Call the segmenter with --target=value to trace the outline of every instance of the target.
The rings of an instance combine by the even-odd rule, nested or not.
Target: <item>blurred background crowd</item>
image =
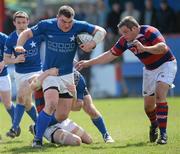
[[[71,5],[74,9],[76,13],[75,19],[81,20],[85,20],[91,23],[99,25],[105,28],[107,32],[106,38],[104,42],[96,51],[101,52],[105,51],[111,48],[113,44],[117,41],[119,36],[118,32],[117,25],[122,18],[126,16],[132,16],[141,24],[146,24],[154,26],[160,30],[164,35],[167,35],[167,41],[170,42],[174,42],[174,40],[168,40],[170,36],[170,38],[175,39],[176,45],[180,43],[180,36],[177,34],[180,33],[180,4],[179,0],[87,0],[33,0],[29,1],[25,0],[0,0],[0,31],[1,31],[9,35],[14,29],[12,18],[13,13],[18,10],[22,10],[27,12],[30,16],[30,26],[35,25],[39,20],[44,19],[56,17],[57,11],[60,5],[67,4]],[[92,93],[95,97],[117,97],[121,96],[124,97],[130,95],[134,96],[140,95],[141,91],[142,72],[138,70],[142,67],[137,60],[133,58],[131,60],[131,55],[125,56],[127,57],[117,59],[116,61],[110,64],[112,66],[101,67],[100,70],[96,67],[94,70],[88,69],[83,70],[82,74],[84,75],[87,81],[87,86],[91,89]],[[88,59],[94,56],[89,54],[79,51],[77,57],[79,60],[84,59]],[[101,75],[103,71],[108,77],[107,80],[111,80],[110,85],[108,85],[107,81],[102,81]],[[170,95],[180,95],[180,91],[175,89]],[[175,54],[176,58],[180,57],[176,52]],[[113,72],[111,75],[106,73],[110,71]],[[180,81],[176,80],[174,81],[180,84]],[[174,47],[173,43],[169,45]],[[100,71],[102,72],[98,75]]]
[[[83,0],[54,0],[50,1],[44,0],[34,0],[30,1],[22,0],[1,0],[1,6],[4,2],[4,9],[3,11],[3,5],[1,9],[3,21],[1,27],[4,33],[8,34],[14,30],[14,27],[12,23],[12,15],[15,11],[19,10],[23,10],[29,13],[31,25],[33,25],[41,19],[51,18],[56,16],[56,12],[61,4],[69,4],[75,9],[76,13],[75,18],[79,20],[85,20],[92,23],[105,27],[108,32],[111,32],[116,35],[118,34],[117,29],[117,24],[124,16],[130,15],[136,18],[136,20],[140,22],[140,24],[149,24],[154,26],[158,28],[161,32],[166,34],[171,33],[176,33],[180,32],[180,20],[179,22],[180,16],[180,5],[178,0],[137,0],[139,1],[133,0],[91,0],[87,1]]]

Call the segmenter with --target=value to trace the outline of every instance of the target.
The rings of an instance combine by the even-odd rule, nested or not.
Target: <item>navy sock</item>
[[[9,114],[11,118],[13,124],[14,117],[14,113],[15,107],[13,103],[12,102],[10,109],[6,109]]]
[[[108,133],[103,119],[101,116],[95,119],[92,119],[92,121],[94,124],[98,129],[102,135],[103,137],[104,135],[104,134]]]
[[[14,111],[15,111],[14,114],[13,127],[16,132],[17,130],[18,129],[22,118],[25,110],[25,106],[20,104],[17,104]]]
[[[52,117],[53,116],[49,115],[43,111],[42,110],[39,114],[38,119],[37,117],[36,128],[36,134],[35,139],[42,140],[44,133],[50,122],[52,118]]]
[[[36,123],[37,119],[37,115],[35,106],[33,105],[30,110],[26,111],[33,121]]]

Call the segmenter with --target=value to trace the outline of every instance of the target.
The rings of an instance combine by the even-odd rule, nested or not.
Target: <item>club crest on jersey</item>
[[[75,41],[75,37],[74,34],[71,38],[70,36],[70,42],[71,42]]]
[[[36,47],[36,42],[33,41],[30,43],[31,47],[31,48]]]
[[[48,35],[49,38],[53,38],[53,36],[52,35]]]

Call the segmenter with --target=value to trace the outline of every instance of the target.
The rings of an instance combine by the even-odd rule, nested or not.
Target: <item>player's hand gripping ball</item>
[[[90,34],[85,32],[78,34],[76,38],[77,44],[80,45],[88,42],[92,40],[93,38],[94,37]]]

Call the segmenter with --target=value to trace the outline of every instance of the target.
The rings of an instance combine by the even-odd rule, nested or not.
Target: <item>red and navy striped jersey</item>
[[[175,58],[172,53],[169,47],[167,48],[167,52],[162,54],[153,54],[148,52],[138,53],[136,47],[132,45],[132,43],[127,42],[123,36],[122,36],[117,42],[111,49],[112,54],[116,56],[120,56],[122,53],[128,49],[135,54],[144,65],[145,65],[146,69],[151,70],[158,68],[159,66],[168,61],[174,60]],[[144,46],[152,46],[156,44],[161,42],[165,42],[165,40],[161,33],[154,27],[147,25],[143,25],[140,27],[140,31],[136,39],[141,42]]]
[[[38,114],[41,110],[42,112],[42,108],[43,109],[45,105],[44,94],[42,89],[38,89],[40,90],[34,91],[34,94],[35,104]]]

